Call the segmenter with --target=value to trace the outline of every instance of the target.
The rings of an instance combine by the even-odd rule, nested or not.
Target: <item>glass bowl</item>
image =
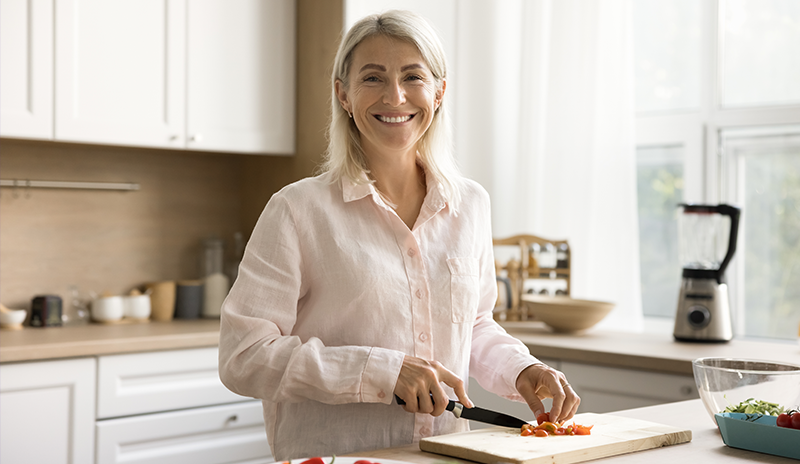
[[[722,413],[729,406],[736,406],[749,399],[774,403],[788,410],[800,408],[800,366],[784,363],[759,360],[720,358],[698,358],[693,361],[693,369],[694,377],[700,396],[711,419],[716,425],[715,414]]]

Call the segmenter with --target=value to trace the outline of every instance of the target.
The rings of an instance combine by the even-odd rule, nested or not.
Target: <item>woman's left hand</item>
[[[515,386],[517,390],[527,403],[536,416],[546,412],[541,400],[545,398],[552,398],[553,400],[550,416],[551,422],[560,422],[568,420],[574,416],[580,403],[580,399],[567,381],[566,376],[561,372],[542,363],[538,363],[527,367],[518,375]]]

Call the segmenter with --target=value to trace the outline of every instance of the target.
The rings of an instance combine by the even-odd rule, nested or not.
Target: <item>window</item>
[[[796,339],[800,322],[800,61],[795,55],[800,46],[800,2],[793,0],[634,0],[637,133],[637,158],[642,298],[646,317],[673,319],[679,290],[680,270],[677,254],[676,206],[679,202],[730,203],[743,208],[736,254],[727,274],[736,336]]]

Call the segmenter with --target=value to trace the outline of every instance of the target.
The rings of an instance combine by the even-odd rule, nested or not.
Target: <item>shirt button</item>
[[[422,297],[422,295],[421,290],[417,289],[415,293],[417,297],[421,299]]]
[[[377,394],[378,398],[382,399],[385,398],[385,393],[382,391],[381,391]]]
[[[427,334],[423,332],[424,333],[420,333],[419,337],[421,341],[426,341],[428,338]]]
[[[431,435],[431,432],[429,428],[427,427],[423,427],[420,431],[421,435],[426,436],[426,437]]]
[[[416,253],[414,249],[412,248],[410,248],[407,252],[408,256],[413,257],[414,257]]]

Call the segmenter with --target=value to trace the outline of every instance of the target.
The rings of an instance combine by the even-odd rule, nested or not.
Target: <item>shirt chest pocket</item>
[[[452,321],[456,323],[461,323],[473,320],[477,311],[477,307],[479,299],[479,271],[478,260],[475,258],[448,258],[447,263],[451,276],[450,288]]]

